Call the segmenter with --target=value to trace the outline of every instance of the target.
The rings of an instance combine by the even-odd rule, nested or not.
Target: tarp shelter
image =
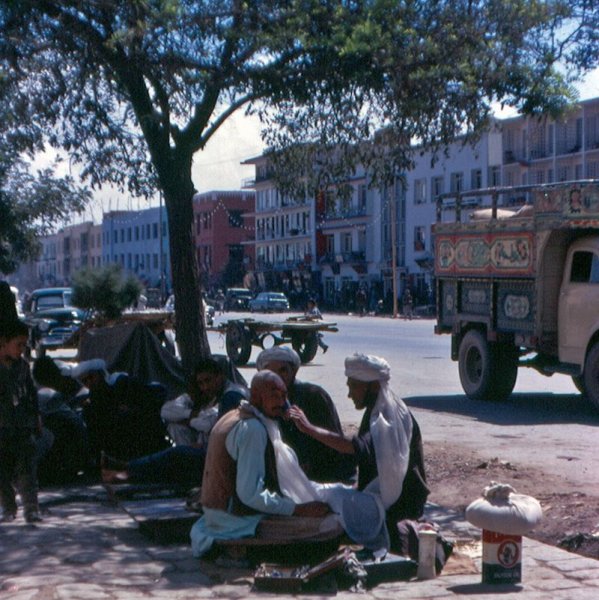
[[[87,329],[81,338],[77,358],[79,362],[99,357],[105,361],[109,372],[125,372],[146,383],[158,382],[166,387],[169,400],[186,391],[185,375],[180,361],[164,346],[149,326],[139,322],[130,322],[101,327]],[[215,359],[222,363],[228,379],[236,383],[247,386],[245,379],[225,355],[212,355]]]
[[[186,388],[185,376],[181,363],[161,342],[147,325],[137,322],[133,322],[88,329],[82,336],[79,346],[78,361],[100,358],[105,361],[109,372],[125,372],[146,383],[159,382],[167,388],[168,398],[172,398],[184,392]]]

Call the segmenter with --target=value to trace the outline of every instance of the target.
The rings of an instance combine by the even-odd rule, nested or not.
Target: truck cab
[[[568,250],[559,297],[558,310],[558,336],[559,358],[560,362],[579,365],[583,371],[587,350],[599,333],[599,236],[591,236],[574,241]]]

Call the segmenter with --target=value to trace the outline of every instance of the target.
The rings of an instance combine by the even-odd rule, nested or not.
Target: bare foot
[[[101,473],[102,483],[126,483],[129,478],[129,473],[125,470],[113,470],[102,468]]]

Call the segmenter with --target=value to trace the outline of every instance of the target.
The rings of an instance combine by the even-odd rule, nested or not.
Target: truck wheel
[[[234,364],[240,366],[246,364],[250,358],[252,346],[250,331],[240,323],[235,322],[231,322],[227,325],[225,343],[228,357]]]
[[[588,401],[597,410],[599,410],[599,343],[595,343],[588,353],[585,362],[583,376],[584,388],[584,392]]]
[[[513,345],[505,343],[491,345],[493,353],[493,376],[494,380],[491,392],[491,398],[494,400],[502,401],[508,398],[514,389],[517,377],[519,356],[518,349]]]
[[[318,338],[316,332],[308,332],[310,333],[294,334],[292,338],[292,346],[299,356],[302,363],[303,364],[310,362],[316,355],[318,348]]]
[[[465,392],[468,397],[477,400],[486,400],[494,396],[493,389],[494,378],[492,370],[494,366],[491,347],[482,333],[476,330],[469,330],[463,338],[460,344],[458,360],[460,381]]]

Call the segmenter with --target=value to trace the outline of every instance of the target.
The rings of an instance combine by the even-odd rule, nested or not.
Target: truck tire
[[[585,362],[583,376],[585,398],[588,400],[595,410],[599,411],[599,343],[595,343],[588,352]]]
[[[477,400],[486,400],[491,398],[494,377],[492,373],[493,361],[491,347],[482,333],[477,330],[470,330],[464,336],[460,343],[458,361],[460,381],[465,393],[469,398]]]
[[[498,343],[491,346],[493,354],[493,374],[494,380],[491,395],[491,399],[502,401],[508,398],[514,389],[517,377],[519,355],[518,348],[511,344],[505,343]]]

